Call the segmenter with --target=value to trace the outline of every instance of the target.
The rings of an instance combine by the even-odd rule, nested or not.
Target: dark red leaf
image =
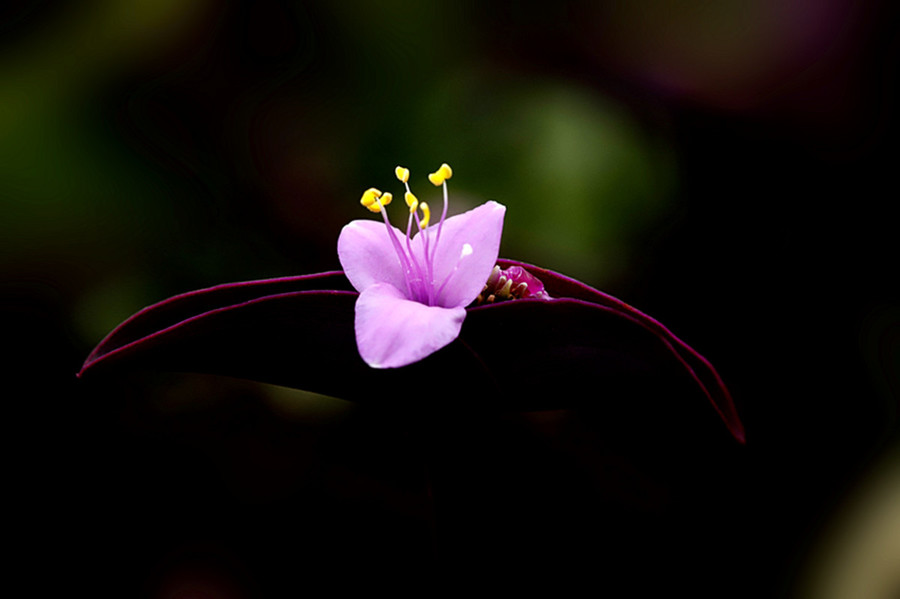
[[[523,299],[471,308],[457,341],[420,362],[400,369],[378,370],[370,368],[358,356],[353,329],[354,306],[357,295],[341,272],[229,284],[179,295],[139,311],[109,334],[89,356],[78,376],[91,376],[117,368],[143,368],[221,374],[308,390],[357,401],[430,403],[508,409],[547,409],[628,400],[630,413],[640,416],[665,404],[668,386],[682,384],[690,376],[707,396],[736,439],[743,442],[744,433],[731,397],[714,368],[701,356],[655,320],[615,298],[552,271],[504,260],[500,266],[522,265],[541,279],[553,301]]]

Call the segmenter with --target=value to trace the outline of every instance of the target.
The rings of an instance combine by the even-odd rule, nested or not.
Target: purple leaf
[[[420,361],[398,369],[372,369],[361,359],[354,339],[354,306],[358,297],[341,272],[229,284],[179,295],[139,311],[109,334],[88,357],[79,375],[86,378],[129,368],[156,369],[228,375],[318,392],[352,400],[477,407],[481,409],[545,409],[632,402],[631,413],[649,408],[680,409],[665,404],[665,390],[691,380],[706,395],[735,438],[743,443],[744,431],[728,390],[708,361],[655,320],[615,298],[555,272],[512,261],[499,260],[501,267],[521,266],[541,280],[552,300],[523,299],[469,308],[458,339]]]

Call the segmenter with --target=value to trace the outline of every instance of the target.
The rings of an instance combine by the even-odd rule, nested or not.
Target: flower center
[[[455,268],[440,281],[435,278],[435,257],[448,207],[448,190],[446,181],[452,177],[452,169],[445,163],[436,171],[428,175],[429,181],[434,185],[443,189],[443,209],[437,224],[431,227],[437,231],[432,235],[424,234],[430,223],[431,211],[427,203],[419,201],[411,191],[408,183],[409,169],[399,166],[395,167],[395,177],[405,185],[404,199],[409,209],[405,238],[398,235],[396,230],[392,227],[385,208],[391,203],[393,196],[389,193],[383,193],[375,188],[370,188],[363,193],[360,203],[371,211],[382,215],[389,238],[405,275],[407,298],[428,305],[436,305],[446,285],[458,270],[460,265],[465,258],[473,253],[473,248],[469,243],[464,244]],[[420,239],[414,243],[413,226],[414,222]]]

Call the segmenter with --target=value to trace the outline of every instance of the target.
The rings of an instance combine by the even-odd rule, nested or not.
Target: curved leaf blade
[[[526,264],[501,259],[501,266],[521,265],[539,277],[554,300],[547,301],[526,299],[470,308],[459,339],[416,364],[399,369],[377,370],[369,368],[359,357],[354,338],[353,319],[356,296],[341,272],[228,284],[172,297],[138,312],[110,333],[89,356],[78,376],[99,374],[113,368],[145,368],[227,375],[313,391],[357,401],[426,402],[508,409],[550,409],[597,403],[607,397],[641,398],[648,396],[648,380],[677,380],[685,371],[706,394],[734,437],[744,442],[744,431],[730,394],[711,364],[657,321],[617,299],[560,274]]]

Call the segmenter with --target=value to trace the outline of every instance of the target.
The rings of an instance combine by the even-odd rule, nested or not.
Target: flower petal
[[[482,289],[498,257],[505,210],[504,206],[492,200],[465,213],[445,219],[434,257],[434,277],[436,290],[450,277],[443,291],[436,300],[436,304],[445,307],[464,307],[471,303]],[[422,235],[427,237],[430,249],[434,248],[438,225],[433,225],[414,239],[413,252],[420,256],[422,251]]]
[[[407,299],[401,291],[389,284],[381,283],[365,289],[357,300],[355,312],[355,327],[357,344],[361,356],[366,363],[375,368],[392,368],[404,366],[416,362],[449,344],[458,337],[466,312],[463,307],[449,308],[429,306]]]
[[[355,289],[360,292],[377,283],[387,283],[405,293],[407,289],[406,280],[403,267],[387,232],[384,223],[373,220],[354,220],[343,227],[338,240],[338,256],[345,273]],[[405,235],[392,226],[391,231],[399,241],[404,241]]]

